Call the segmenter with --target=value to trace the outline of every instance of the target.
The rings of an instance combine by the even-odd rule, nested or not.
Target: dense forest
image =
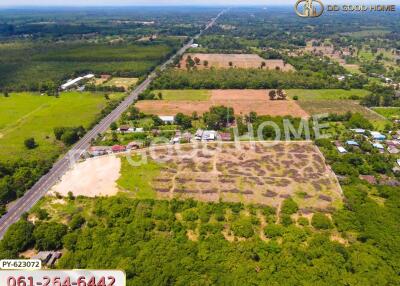
[[[18,251],[22,251],[34,245],[43,250],[66,248],[66,252],[57,267],[70,269],[77,268],[99,268],[124,269],[127,274],[127,285],[255,285],[396,285],[400,283],[398,273],[400,269],[399,209],[400,197],[395,187],[372,187],[353,178],[344,188],[347,199],[345,208],[332,213],[333,223],[323,214],[316,214],[311,221],[306,218],[299,219],[296,223],[292,219],[284,220],[284,224],[276,224],[275,208],[224,203],[210,204],[191,201],[159,201],[147,200],[143,201],[117,197],[92,199],[68,198],[79,206],[85,206],[85,211],[79,207],[67,215],[68,226],[53,221],[44,208],[32,211],[41,219],[34,225],[24,219],[12,226],[0,244],[0,258],[14,258]],[[286,216],[296,212],[296,205],[286,200],[281,214]],[[347,243],[332,241],[332,236],[338,230]],[[226,236],[234,237],[230,242]],[[385,202],[380,204],[376,198]]]
[[[211,69],[204,70],[182,71],[183,70],[170,69],[162,73],[152,84],[152,88],[157,89],[271,89],[284,88],[289,89],[293,88],[310,89],[319,89],[330,88],[334,89],[341,88],[361,88],[365,82],[363,78],[354,78],[344,83],[337,80],[337,78],[327,75],[323,76],[311,73],[291,72],[284,72],[268,70],[254,69],[242,69],[238,68],[226,69]]]

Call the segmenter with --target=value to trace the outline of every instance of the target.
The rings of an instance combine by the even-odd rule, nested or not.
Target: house
[[[195,139],[199,141],[213,141],[217,140],[217,136],[218,134],[216,131],[212,130],[202,130],[200,129],[196,131],[195,135]]]
[[[219,133],[219,138],[223,141],[231,141],[232,138],[231,133],[226,132],[224,133]]]
[[[58,259],[62,256],[62,253],[57,251],[39,251],[38,254],[31,258],[34,259],[41,260],[43,264],[49,266],[53,266]]]
[[[344,147],[339,146],[341,147],[337,147],[337,148],[339,152],[339,153],[343,154],[348,152],[347,151]]]
[[[388,152],[391,154],[399,154],[400,152],[400,150],[395,147],[391,146],[389,147],[388,148]]]
[[[121,145],[115,145],[113,146],[112,147],[112,152],[117,153],[121,152],[125,152],[126,151],[126,147]]]
[[[93,156],[100,156],[108,154],[111,150],[111,148],[107,146],[93,146],[89,148],[89,154]]]
[[[125,133],[130,133],[134,132],[134,128],[133,128],[128,125],[121,125],[117,130],[118,132]]]
[[[352,129],[350,130],[358,134],[364,134],[366,130],[358,128],[356,129]]]
[[[375,131],[371,131],[370,133],[374,140],[376,140],[381,141],[387,139],[385,138],[387,137],[379,132]]]
[[[189,46],[192,48],[198,48],[199,46],[199,44],[193,44]]]
[[[357,147],[360,145],[355,141],[351,140],[347,140],[349,141],[346,141],[346,144],[352,146],[356,146]]]
[[[380,143],[373,143],[373,147],[374,147],[380,150],[384,150],[384,146]]]
[[[174,117],[175,116],[159,116],[159,117],[164,123],[165,124],[173,124],[175,120]]]
[[[127,145],[126,149],[128,150],[132,150],[139,149],[144,145],[140,142],[131,142]]]

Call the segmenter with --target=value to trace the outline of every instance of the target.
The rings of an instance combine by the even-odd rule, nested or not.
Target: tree
[[[33,233],[35,240],[35,247],[39,250],[56,250],[62,248],[62,240],[63,236],[67,234],[67,228],[64,224],[53,222],[40,222],[36,227]]]
[[[229,63],[230,68],[231,67],[233,66],[233,62],[231,60]]]
[[[196,64],[197,65],[199,65],[201,61],[197,56],[196,58],[195,56],[194,61]]]
[[[110,128],[113,132],[114,131],[118,129],[118,126],[116,122],[112,122],[110,126]]]
[[[266,66],[266,62],[262,61],[264,62],[261,62],[261,68],[264,68]]]
[[[209,63],[207,60],[204,60],[203,63],[204,66],[207,67],[208,67]]]
[[[3,93],[4,97],[9,97],[9,92],[6,90],[4,90]]]
[[[177,115],[176,113],[175,120],[176,124],[180,125],[183,129],[188,129],[192,127],[191,117],[183,114],[184,113],[178,113]]]
[[[161,92],[158,93],[158,97],[161,101],[163,98],[163,96]]]
[[[236,236],[248,238],[252,237],[254,233],[253,226],[250,220],[251,219],[245,219],[243,218],[236,221],[232,224],[232,230],[235,235]]]
[[[275,100],[277,95],[276,90],[271,90],[269,93],[270,100]]]
[[[25,250],[32,245],[34,241],[33,238],[34,225],[26,220],[21,219],[16,223],[10,226],[6,233],[1,242],[1,247],[14,252],[20,252]]]
[[[210,108],[209,112],[204,113],[203,116],[204,121],[208,127],[209,128],[216,130],[220,130],[225,127],[229,124],[233,123],[235,117],[234,116],[234,112],[233,108],[229,107],[221,106],[214,106]]]
[[[33,149],[37,147],[37,145],[34,138],[29,138],[25,140],[24,143],[24,144],[27,149]]]

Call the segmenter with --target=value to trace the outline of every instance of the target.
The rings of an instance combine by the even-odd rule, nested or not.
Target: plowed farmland
[[[201,61],[195,66],[200,69],[213,67],[216,68],[261,68],[263,61],[265,64],[264,68],[273,70],[278,69],[282,71],[293,71],[294,69],[292,65],[284,63],[284,60],[266,60],[255,54],[211,54],[193,53],[185,54],[182,58],[180,65],[182,69],[186,69],[186,61],[189,56],[193,59],[197,58]],[[208,66],[204,65],[204,61],[208,61]]]
[[[205,100],[153,100],[139,101],[136,105],[142,112],[160,115],[175,115],[180,112],[185,114],[190,115],[195,111],[201,114],[209,110],[210,106],[223,105],[234,108],[235,114],[247,114],[253,111],[260,115],[282,116],[289,115],[296,117],[308,117],[308,113],[303,110],[297,103],[298,102],[289,99],[287,100],[270,100],[268,94],[269,90],[212,90],[209,99]]]
[[[138,167],[131,166],[125,158],[122,163],[121,177],[118,182],[122,189],[131,193],[139,192],[141,198],[147,198],[142,189],[146,189],[148,198],[192,198],[203,201],[220,201],[239,202],[268,205],[278,207],[283,200],[290,197],[297,201],[303,212],[322,211],[329,210],[341,204],[341,192],[333,173],[326,166],[323,158],[315,146],[310,142],[300,142],[276,143],[269,145],[265,142],[252,145],[248,143],[242,143],[239,149],[234,143],[220,144],[210,144],[197,146],[193,145],[182,146],[180,150],[170,150],[162,147],[148,154],[150,159],[149,163]],[[142,169],[147,171],[141,175]],[[130,180],[134,175],[136,180]]]

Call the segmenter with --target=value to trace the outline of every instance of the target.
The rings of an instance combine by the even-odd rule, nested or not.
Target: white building
[[[174,123],[175,119],[174,120],[174,116],[159,116],[159,117],[165,124],[170,123],[170,124]]]
[[[64,90],[68,89],[74,86],[80,82],[80,81],[94,78],[96,76],[93,74],[89,74],[81,77],[78,77],[74,79],[72,79],[66,82],[65,84],[61,85],[61,89]]]

